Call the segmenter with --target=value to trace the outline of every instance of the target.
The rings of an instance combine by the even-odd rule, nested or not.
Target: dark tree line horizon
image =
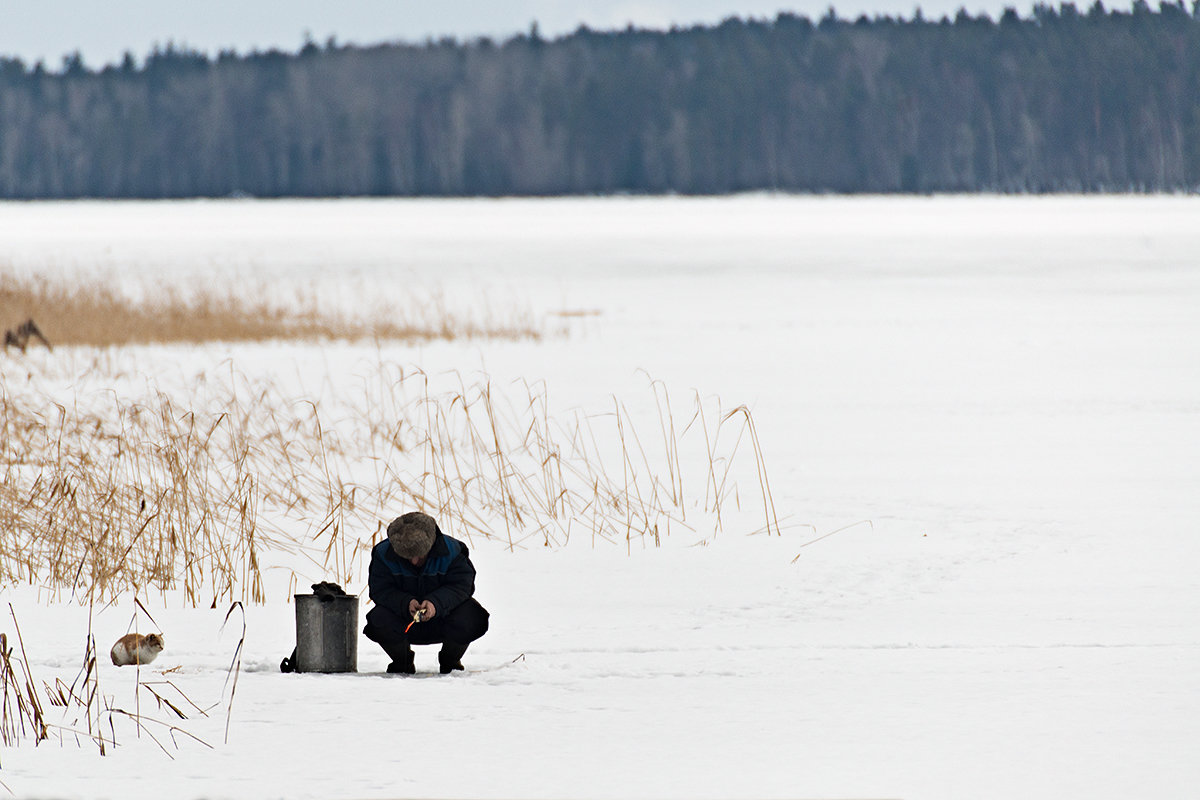
[[[1200,4],[1164,3],[1154,10],[1139,0],[1130,11],[1039,5],[1025,18],[1010,9],[997,20],[960,11],[953,19],[838,18],[833,10],[817,21],[796,15],[663,31],[579,31],[550,41],[532,31],[501,42],[447,40],[365,47],[307,43],[297,52],[220,53],[216,58],[172,46],[93,71],[70,55],[59,72],[0,57],[0,198],[100,198],[543,195],[627,193],[718,194],[762,190],[812,193],[1049,192],[1192,192],[1200,189]]]

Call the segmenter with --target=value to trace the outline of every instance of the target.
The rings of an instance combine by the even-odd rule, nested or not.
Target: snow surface
[[[241,610],[187,608],[177,597],[143,596],[168,646],[140,678],[170,680],[208,712],[165,750],[126,727],[107,756],[71,739],[0,749],[0,779],[16,797],[443,798],[1192,798],[1200,785],[1200,207],[1200,198],[802,198],[752,196],[734,198],[0,204],[0,268],[22,273],[111,274],[130,282],[242,281],[255,286],[320,285],[337,304],[400,303],[436,291],[456,302],[522,303],[569,332],[540,342],[442,343],[417,347],[342,343],[130,348],[105,355],[125,376],[174,387],[231,363],[247,374],[276,374],[299,392],[365,377],[382,362],[490,376],[496,387],[543,380],[558,411],[645,400],[649,381],[752,409],[784,535],[672,533],[661,545],[597,546],[585,539],[561,548],[508,550],[497,542],[475,542],[479,598],[492,613],[492,630],[467,653],[467,675],[384,676],[385,656],[361,638],[357,675],[280,675],[277,662],[293,647],[293,609],[284,592],[245,612],[245,642],[234,695],[226,679],[242,630]],[[71,682],[80,670],[90,611],[29,587],[6,587],[36,680]],[[132,707],[137,674],[108,665],[105,652],[136,616],[132,597],[93,613],[103,694]],[[71,370],[97,356],[64,348],[0,370],[9,385],[41,372],[72,400]],[[418,670],[436,669],[432,649],[418,649]]]

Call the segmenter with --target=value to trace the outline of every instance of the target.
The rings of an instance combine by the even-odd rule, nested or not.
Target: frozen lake
[[[644,402],[652,378],[683,400],[693,393],[752,410],[784,536],[674,534],[664,548],[635,551],[578,546],[511,553],[485,542],[472,552],[494,628],[466,658],[486,671],[440,680],[382,678],[385,659],[360,642],[360,676],[280,676],[273,668],[291,646],[291,605],[252,607],[229,744],[221,744],[224,714],[203,732],[214,749],[184,746],[174,760],[133,739],[105,759],[72,743],[2,751],[0,778],[17,796],[178,796],[181,779],[192,797],[638,797],[1185,798],[1200,779],[1200,259],[1200,198],[806,198],[753,196],[715,199],[391,200],[0,203],[0,271],[110,277],[124,283],[241,282],[261,292],[312,286],[331,307],[413,302],[434,292],[471,307],[523,306],[567,334],[535,342],[457,342],[418,346],[334,343],[132,348],[110,355],[124,375],[177,387],[230,363],[248,374],[275,374],[299,391],[361,379],[385,360],[437,375],[486,373],[497,387],[542,381],[557,411]],[[220,698],[231,642],[216,635],[225,612],[164,604],[154,612],[169,640],[163,659],[196,694]],[[8,586],[34,669],[70,680],[86,629],[86,613]],[[6,392],[39,370],[62,404],[95,387],[72,384],[72,364],[93,363],[93,354],[65,350],[0,360]],[[101,643],[124,632],[129,604],[99,617]],[[420,741],[439,755],[427,766],[402,756]],[[119,695],[133,678],[109,668],[107,691]]]

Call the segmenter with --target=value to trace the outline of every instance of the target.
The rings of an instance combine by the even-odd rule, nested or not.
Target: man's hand
[[[408,608],[410,617],[415,617],[418,612],[421,612],[421,621],[427,621],[433,618],[436,614],[436,608],[429,600],[419,601],[414,598],[409,603]]]

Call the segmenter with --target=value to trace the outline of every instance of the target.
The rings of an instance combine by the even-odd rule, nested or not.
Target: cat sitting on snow
[[[164,648],[164,640],[162,634],[153,633],[144,635],[131,633],[120,638],[114,645],[110,653],[114,665],[120,666],[146,664],[151,663]]]

